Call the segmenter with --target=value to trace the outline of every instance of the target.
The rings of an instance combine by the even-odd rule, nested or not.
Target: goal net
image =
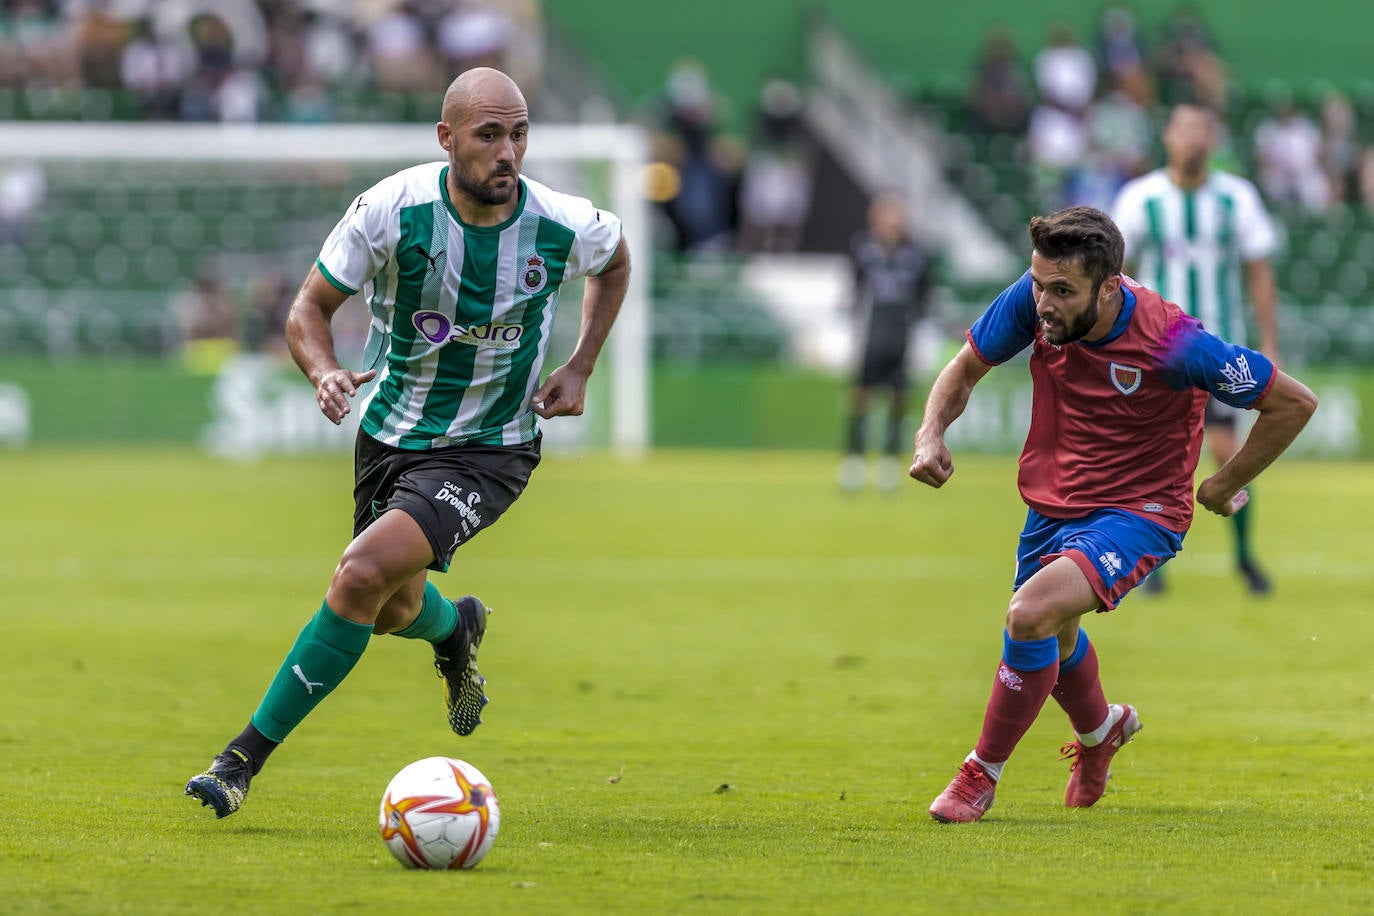
[[[330,447],[351,441],[351,429],[335,430],[319,414],[308,386],[280,363],[281,288],[288,299],[313,262],[327,234],[357,194],[393,171],[443,157],[432,124],[236,125],[9,123],[0,134],[0,350],[13,355],[37,353],[54,359],[143,355],[192,357],[217,373],[214,397],[217,418],[207,433],[207,445],[236,454]],[[608,447],[633,453],[649,444],[649,215],[640,184],[649,146],[640,128],[624,125],[535,125],[523,172],[562,191],[588,197],[621,217],[630,249],[638,253],[627,298],[591,383],[586,415],[544,424],[546,440],[553,447]],[[187,351],[184,303],[198,281],[217,284],[237,306],[242,329],[233,355]],[[582,284],[563,290],[545,371],[567,358],[580,322]],[[335,316],[340,362],[358,365],[369,311],[359,296]]]

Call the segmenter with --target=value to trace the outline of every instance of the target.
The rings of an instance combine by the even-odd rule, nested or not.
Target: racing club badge
[[[525,293],[533,295],[541,291],[547,283],[547,272],[544,259],[534,253],[526,259],[519,278],[519,285]]]

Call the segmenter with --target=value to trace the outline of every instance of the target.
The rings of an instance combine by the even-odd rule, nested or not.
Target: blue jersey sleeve
[[[1039,322],[1032,293],[1032,283],[1028,269],[1018,280],[1002,292],[972,326],[968,334],[971,343],[980,359],[991,365],[1003,363],[1034,342]]]
[[[1207,390],[1222,402],[1237,408],[1250,408],[1270,388],[1276,368],[1270,359],[1258,351],[1227,342],[1206,331],[1196,319],[1182,315],[1170,331],[1162,357],[1161,370],[1170,386],[1176,389],[1194,387]]]

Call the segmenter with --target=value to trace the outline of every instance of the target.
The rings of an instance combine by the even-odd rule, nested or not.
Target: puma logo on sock
[[[313,695],[313,686],[324,686],[324,682],[313,682],[309,680],[303,671],[300,665],[296,664],[292,668],[293,673],[306,687],[308,693]]]

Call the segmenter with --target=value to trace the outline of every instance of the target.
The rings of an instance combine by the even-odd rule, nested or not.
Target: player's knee
[[[345,554],[335,571],[332,584],[334,588],[354,598],[375,598],[378,604],[389,589],[388,577],[381,564],[365,555],[355,555]]]
[[[1056,636],[1062,624],[1060,616],[1050,604],[1025,596],[1020,592],[1016,592],[1009,605],[1006,620],[1007,632],[1014,641],[1034,641]]]

